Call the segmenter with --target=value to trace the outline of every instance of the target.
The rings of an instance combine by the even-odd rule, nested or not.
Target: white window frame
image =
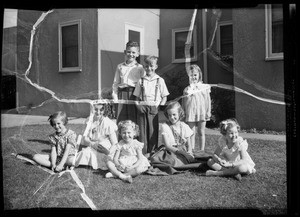
[[[181,32],[188,32],[189,30],[189,28],[188,27],[182,28],[172,29],[172,63],[181,63],[188,62],[197,61],[197,31],[196,26],[194,26],[192,35],[193,41],[192,41],[194,49],[193,55],[192,53],[190,59],[183,58],[179,59],[175,59],[175,37],[176,33]]]
[[[126,44],[129,40],[129,30],[135,31],[140,33],[140,55],[143,55],[144,53],[144,27],[136,24],[126,22],[125,25],[125,41],[124,45],[126,45]]]
[[[265,7],[265,27],[266,37],[265,35],[266,55],[265,59],[266,61],[273,60],[283,60],[284,54],[283,56],[283,52],[277,53],[273,53],[272,50],[272,17],[271,4],[266,4]]]
[[[220,30],[221,26],[233,25],[233,22],[231,21],[222,21],[218,23],[217,30],[217,51],[221,56],[221,32]]]
[[[74,21],[70,21],[61,23],[58,24],[58,32],[59,50],[59,72],[74,72],[78,71],[81,72],[82,70],[82,29],[81,20],[72,20]],[[63,67],[62,62],[62,30],[61,32],[62,27],[73,25],[74,25],[77,24],[78,26],[78,66],[76,67]]]

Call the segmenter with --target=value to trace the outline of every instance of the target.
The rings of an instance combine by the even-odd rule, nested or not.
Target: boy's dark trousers
[[[138,123],[140,130],[140,132],[139,141],[144,143],[144,147],[142,151],[143,153],[144,154],[153,152],[157,147],[158,145],[158,133],[159,129],[158,112],[158,107],[154,106],[144,105],[137,105],[138,115]]]
[[[119,121],[130,120],[136,123],[137,125],[137,114],[136,105],[134,104],[123,104],[121,103],[116,106],[117,122],[117,123],[121,122]],[[133,87],[128,87],[124,88],[118,88],[118,97],[119,99],[128,100],[135,100],[135,98],[133,94],[135,88]]]

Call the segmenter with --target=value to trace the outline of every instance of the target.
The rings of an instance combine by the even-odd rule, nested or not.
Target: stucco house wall
[[[239,87],[252,93],[259,97],[276,100],[284,102],[284,75],[283,60],[277,60],[267,61],[265,58],[266,39],[265,41],[265,14],[264,5],[259,5],[258,7],[249,9],[237,9],[233,10],[233,29],[234,51],[234,68],[238,76],[234,76],[234,84]],[[251,128],[271,130],[285,130],[285,105],[275,104],[258,100],[243,94],[236,94],[236,115],[242,127],[247,128]]]
[[[98,78],[97,67],[97,49],[93,49],[97,46],[97,20],[97,14],[95,9],[74,9],[72,10],[64,9],[55,10],[47,15],[43,22],[37,28],[33,45],[33,53],[32,57],[33,63],[28,77],[35,83],[52,91],[61,99],[70,99],[82,96],[93,91],[97,90],[97,82]],[[58,27],[59,23],[76,20],[81,19],[82,33],[82,71],[66,72],[59,72]],[[23,84],[23,82],[18,82],[18,98],[19,106],[26,106],[29,108],[34,105],[38,105],[42,102],[50,98],[49,94],[41,92],[29,85]],[[25,30],[24,25],[18,25],[18,37],[24,37],[25,46],[28,48],[29,44],[30,31],[33,25],[42,13],[40,12],[28,11],[20,10],[18,14],[19,22],[27,23]],[[35,109],[33,112],[37,114],[42,114],[60,109],[68,110],[69,115],[74,115],[81,110],[85,113],[89,113],[89,104],[83,105],[83,108],[76,108],[76,105],[61,103],[51,100],[42,107]],[[25,70],[28,66],[27,56],[20,51],[19,54],[23,59],[18,59],[18,63],[22,66],[21,70]],[[21,45],[18,40],[18,48],[21,49]]]
[[[48,14],[36,30],[34,39],[33,54],[33,63],[28,76],[33,82],[54,92],[57,97],[61,99],[97,99],[102,90],[109,91],[112,86],[115,70],[118,64],[124,61],[124,51],[126,42],[126,36],[125,25],[127,24],[138,27],[143,29],[141,52],[142,55],[158,55],[159,23],[159,9],[106,9],[57,9]],[[20,79],[17,85],[18,91],[18,100],[19,112],[46,115],[50,114],[57,110],[65,110],[71,116],[88,116],[90,107],[88,103],[62,103],[52,99],[49,93],[38,90]],[[59,23],[77,20],[81,20],[82,34],[82,71],[63,72],[59,72],[59,52],[58,29]],[[18,19],[18,71],[24,74],[29,65],[28,59],[30,36],[33,24],[38,20],[42,13],[41,11],[33,11],[19,10]],[[37,108],[31,109],[37,105],[42,105]]]

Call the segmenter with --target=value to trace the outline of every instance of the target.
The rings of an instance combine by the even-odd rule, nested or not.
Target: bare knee
[[[212,167],[216,162],[211,158],[207,161],[207,165],[210,167]]]
[[[33,160],[37,162],[39,162],[41,158],[41,155],[40,154],[36,154],[33,156]]]
[[[238,169],[237,167],[239,173],[248,173],[248,168],[247,164],[243,164],[239,166],[238,165]]]

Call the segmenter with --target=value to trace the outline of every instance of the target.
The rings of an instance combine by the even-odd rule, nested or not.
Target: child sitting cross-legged
[[[107,162],[107,166],[110,171],[105,177],[108,178],[116,177],[128,183],[132,183],[132,177],[135,177],[140,174],[144,172],[148,169],[150,165],[146,157],[142,153],[142,151],[144,144],[135,139],[139,132],[139,128],[137,124],[136,124],[130,120],[126,120],[119,122],[118,127],[118,131],[122,138],[117,145],[113,159],[109,159]]]
[[[213,158],[209,159],[207,163],[208,166],[214,170],[208,170],[206,173],[207,176],[234,176],[236,179],[241,180],[241,174],[246,174],[244,175],[255,173],[256,171],[254,167],[255,165],[248,152],[247,153],[248,144],[246,140],[239,136],[239,131],[240,127],[236,119],[228,119],[220,122],[220,131],[222,135],[218,141],[218,145],[214,153]]]

